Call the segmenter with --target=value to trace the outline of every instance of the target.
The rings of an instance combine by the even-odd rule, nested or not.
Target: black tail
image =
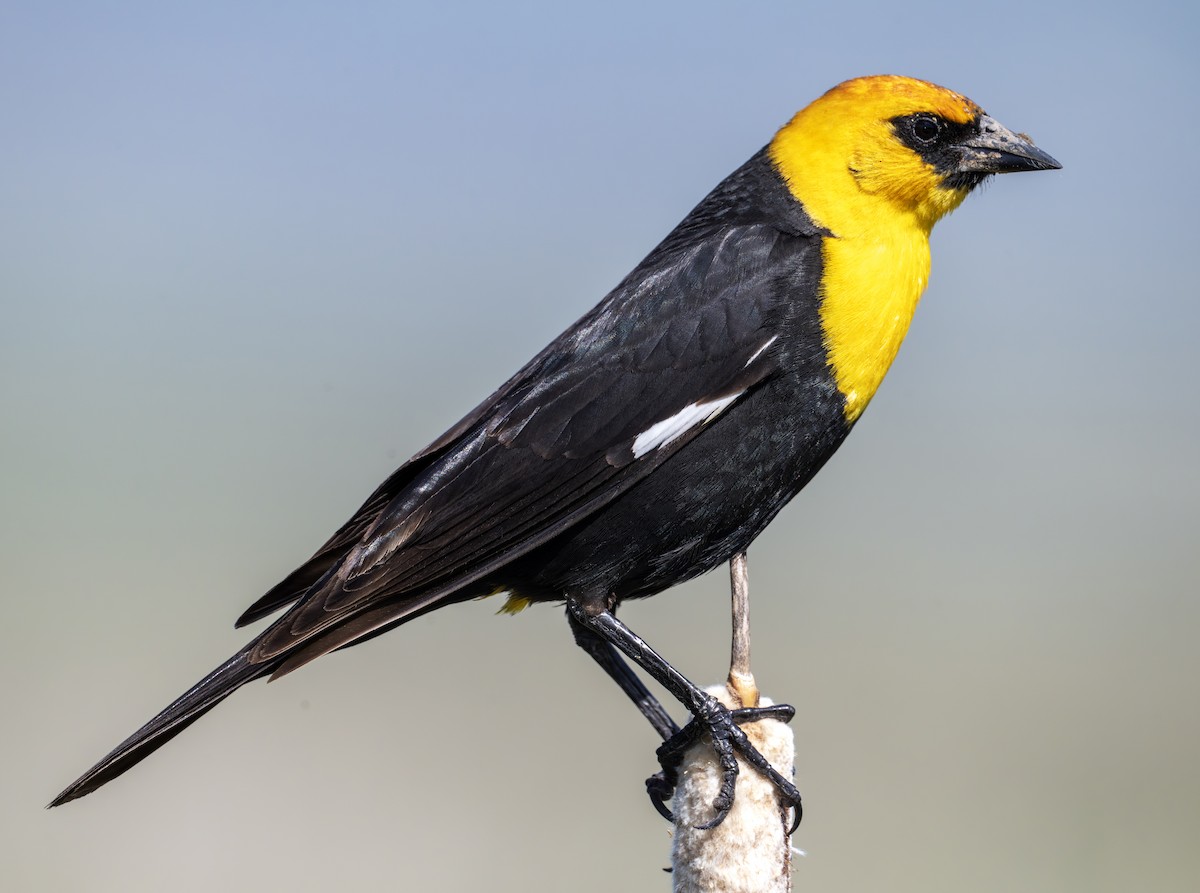
[[[58,806],[87,794],[120,775],[170,740],[244,684],[272,672],[274,664],[253,664],[243,651],[236,655],[207,676],[122,743],[86,773],[69,786],[50,803],[49,807]]]

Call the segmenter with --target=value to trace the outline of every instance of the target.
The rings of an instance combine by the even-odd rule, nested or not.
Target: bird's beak
[[[1057,169],[1062,165],[1047,153],[1035,146],[1029,138],[1012,132],[990,116],[984,115],[979,121],[978,132],[960,143],[960,158],[957,168],[959,172],[988,174]]]

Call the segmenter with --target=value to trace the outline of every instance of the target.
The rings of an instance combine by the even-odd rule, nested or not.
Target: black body
[[[567,594],[624,597],[648,596],[711,569],[747,545],[832,454],[848,432],[843,399],[828,368],[818,314],[822,234],[793,199],[763,149],[718,186],[604,301],[550,345],[445,436],[397,472],[317,555],[242,616],[245,623],[303,595],[301,603],[264,635],[251,657],[264,662],[286,653],[286,668],[411,618],[411,612],[505,588],[533,601],[563,599]],[[740,397],[710,424],[692,426],[677,439],[638,458],[632,452],[637,435],[690,404],[740,393]]]
[[[530,601],[562,600],[604,611],[623,599],[651,595],[715,567],[746,547],[835,451],[848,432],[843,400],[827,363],[819,312],[823,233],[790,194],[764,148],[715,188],[616,289],[457,425],[395,472],[312,558],[250,607],[238,621],[240,626],[296,603],[243,649],[143,727],[60,795],[52,806],[82,796],[128,769],[249,680],[290,671],[331,650],[357,644],[435,608],[505,588]],[[686,407],[735,397],[715,417],[686,424],[677,436],[637,453],[638,437]],[[611,667],[610,641],[588,651]],[[577,627],[593,623],[586,614],[572,615]]]
[[[674,759],[699,734],[711,741],[723,774],[710,828],[732,807],[739,755],[768,779],[799,821],[800,794],[752,745],[736,722],[760,716],[753,687],[737,688],[745,710],[732,711],[687,679],[614,615],[621,600],[652,595],[738,556],[833,454],[877,385],[875,378],[848,408],[833,371],[821,312],[826,312],[843,376],[844,323],[860,329],[850,338],[886,371],[926,279],[928,230],[990,174],[1059,168],[1058,162],[960,95],[926,82],[886,75],[847,81],[797,114],[765,148],[717,186],[609,295],[453,428],[395,472],[312,558],[247,609],[239,625],[288,609],[239,652],[168,707],[57,797],[52,806],[81,796],[128,769],[252,678],[285,674],[330,651],[354,645],[446,604],[507,590],[519,602],[563,600],[577,641],[623,689],[665,739],[663,771],[648,787],[660,810],[673,785]],[[624,654],[666,688],[694,718],[680,731],[620,655]],[[808,214],[840,232],[829,270],[824,267],[826,232]]]

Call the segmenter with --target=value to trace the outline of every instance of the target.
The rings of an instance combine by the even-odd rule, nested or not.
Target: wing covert
[[[704,202],[601,303],[560,336],[467,417],[396,473],[315,557],[329,563],[300,601],[261,636],[252,654],[255,662],[304,653],[304,662],[410,614],[478,580],[557,535],[625,493],[741,397],[776,372],[779,329],[789,298],[819,266],[819,233],[763,220],[704,219]]]

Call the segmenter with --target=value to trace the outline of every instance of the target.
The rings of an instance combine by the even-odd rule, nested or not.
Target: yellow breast
[[[824,332],[827,358],[845,402],[846,421],[855,421],[875,394],[902,343],[928,279],[930,264],[929,241],[923,233],[888,231],[867,239],[826,238],[823,248],[825,267],[821,296],[820,316]]]
[[[824,268],[819,294],[826,358],[844,397],[846,421],[854,422],[871,400],[897,353],[928,280],[930,267],[929,234],[935,222],[961,204],[967,190],[944,187],[941,176],[898,138],[891,122],[896,116],[931,109],[952,120],[967,120],[979,110],[967,99],[937,86],[905,78],[885,76],[847,81],[800,112],[776,134],[769,147],[770,156],[791,193],[814,222],[830,233],[823,241]]]

